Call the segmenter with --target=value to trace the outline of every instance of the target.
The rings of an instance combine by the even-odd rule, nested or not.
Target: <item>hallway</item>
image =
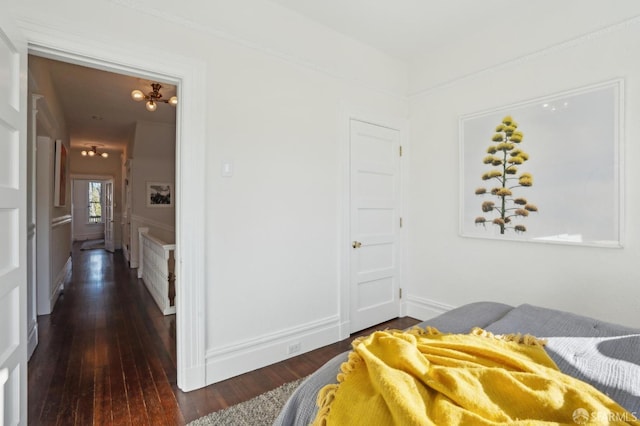
[[[38,317],[39,343],[29,363],[29,424],[183,424],[184,420],[174,393],[181,393],[176,387],[175,348],[175,315],[163,317],[134,271],[127,268],[121,252],[112,254],[104,250],[80,250],[80,243],[75,243],[73,249],[73,272],[52,314]]]
[[[176,369],[175,315],[163,316],[134,270],[128,269],[121,251],[110,253],[102,249],[80,250],[81,243],[73,243],[73,272],[52,314],[38,317],[39,343],[29,363],[28,382],[28,413],[30,425],[183,425],[209,413],[242,402],[283,384],[310,374],[335,355],[349,349],[352,339],[377,329],[410,327],[419,321],[407,317],[393,320],[353,335],[347,339],[254,371],[187,393],[180,391],[177,386]],[[233,318],[229,318],[229,326],[233,327]]]

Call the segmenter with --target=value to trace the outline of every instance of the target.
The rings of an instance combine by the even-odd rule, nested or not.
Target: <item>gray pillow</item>
[[[566,312],[525,304],[515,308],[498,321],[485,328],[495,334],[524,333],[547,339],[546,349],[561,371],[588,383],[607,395],[629,411],[640,417],[640,330]]]
[[[431,319],[424,321],[417,325],[423,328],[427,326],[435,327],[440,331],[444,333],[468,333],[472,328],[477,327],[484,328],[490,324],[501,318],[510,311],[513,307],[505,304],[494,302],[474,302],[448,311]]]

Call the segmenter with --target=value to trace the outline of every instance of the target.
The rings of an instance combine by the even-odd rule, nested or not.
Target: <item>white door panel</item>
[[[0,425],[26,424],[26,380],[27,356],[26,333],[27,314],[26,283],[26,98],[26,42],[20,37],[4,12],[0,16]]]
[[[350,126],[350,229],[353,243],[350,261],[351,333],[399,316],[399,233],[401,181],[400,176],[400,132],[396,130],[351,119]]]
[[[383,232],[388,234],[392,234],[397,224],[395,221],[395,217],[396,213],[394,208],[379,208],[377,209],[359,209],[357,221],[358,219],[360,233],[364,235],[375,235],[376,232]]]
[[[115,250],[114,232],[113,205],[113,181],[108,181],[104,183],[105,199],[105,212],[104,217],[105,227],[104,231],[105,249],[110,252],[114,252]]]

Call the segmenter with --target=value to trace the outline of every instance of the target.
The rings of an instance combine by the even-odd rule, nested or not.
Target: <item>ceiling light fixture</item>
[[[104,158],[108,158],[109,154],[106,152],[98,152],[97,150],[97,146],[93,145],[92,145],[90,150],[85,150],[81,151],[81,155],[83,156],[87,156],[92,157],[99,156]]]
[[[156,111],[158,103],[166,103],[171,105],[175,107],[178,102],[177,96],[173,96],[167,100],[163,99],[160,90],[162,88],[161,84],[157,83],[152,83],[151,85],[153,90],[147,94],[144,93],[140,90],[136,89],[131,92],[131,96],[134,101],[141,101],[146,100],[146,109],[151,112]]]

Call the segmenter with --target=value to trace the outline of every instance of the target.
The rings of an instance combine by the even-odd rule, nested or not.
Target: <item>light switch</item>
[[[221,173],[222,177],[229,177],[233,176],[233,161],[229,160],[223,160],[222,163]]]

